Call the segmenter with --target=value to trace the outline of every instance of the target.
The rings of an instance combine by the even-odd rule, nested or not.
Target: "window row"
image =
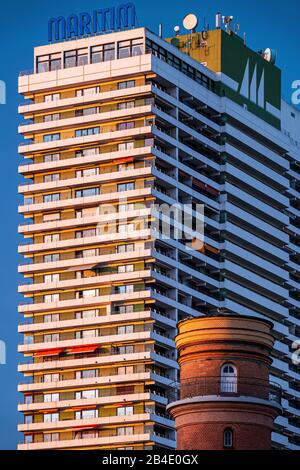
[[[89,64],[99,63],[113,60],[138,56],[143,54],[144,46],[143,38],[138,38],[114,43],[110,43],[93,46],[90,48],[84,48],[65,51],[63,54],[59,53],[48,54],[37,57],[37,73],[53,71],[71,67],[82,66]]]

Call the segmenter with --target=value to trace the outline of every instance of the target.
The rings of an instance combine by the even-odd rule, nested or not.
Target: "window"
[[[48,334],[44,335],[44,342],[55,342],[59,341],[59,334],[57,333],[53,334]]]
[[[75,195],[76,198],[81,197],[87,197],[99,195],[100,191],[99,188],[87,188],[89,189],[76,190]]]
[[[118,334],[129,334],[134,333],[134,329],[133,325],[124,325],[126,326],[122,326],[118,327]]]
[[[55,93],[53,94],[49,94],[44,96],[44,102],[49,102],[56,101],[60,99],[60,93]]]
[[[237,391],[237,372],[236,367],[231,364],[224,364],[221,369],[221,392],[226,393],[236,393]]]
[[[87,311],[80,312],[76,312],[75,317],[76,319],[93,318],[97,316],[98,316],[98,310],[85,310]]]
[[[50,122],[55,121],[60,119],[60,115],[59,113],[56,113],[52,114],[46,115],[43,117],[43,121],[46,122]]]
[[[96,114],[100,112],[100,108],[96,107],[91,107],[89,108],[79,109],[75,110],[75,116],[77,117],[81,117],[83,116]]]
[[[98,330],[86,330],[82,331],[77,331],[75,334],[75,339],[90,338],[94,338],[98,336]]]
[[[126,233],[133,232],[135,230],[135,226],[132,222],[131,224],[120,224],[118,227],[118,233]]]
[[[143,52],[143,42],[142,38],[137,38],[139,39],[134,39],[130,40],[122,41],[118,43],[118,59],[131,57],[141,55]]]
[[[44,283],[49,284],[47,283],[59,282],[60,276],[59,274],[49,274],[44,276]]]
[[[85,177],[94,176],[99,174],[99,168],[91,168],[89,169],[81,170],[77,170],[76,173],[76,178]]]
[[[75,137],[79,137],[86,136],[95,135],[100,133],[100,128],[98,127],[93,127],[95,128],[80,129],[75,131]]]
[[[50,182],[59,181],[60,179],[60,174],[58,173],[56,174],[52,174],[44,175],[43,180],[45,182]]]
[[[25,444],[29,444],[33,443],[33,435],[26,435],[25,434],[24,439]]]
[[[118,266],[118,273],[125,273],[134,272],[134,266],[132,265],[125,265],[123,266]]]
[[[227,427],[224,431],[223,442],[224,440],[224,448],[232,448],[233,446],[233,433],[232,429],[228,428]]]
[[[44,423],[54,422],[58,422],[59,420],[59,413],[48,413],[50,414],[45,414],[44,417]]]
[[[123,245],[119,245],[117,249],[117,252],[120,253],[125,253],[134,251],[134,244],[127,244]]]
[[[130,183],[126,183],[118,184],[117,188],[118,192],[129,191],[134,190],[135,188],[135,183],[133,182],[128,182]]]
[[[135,106],[135,102],[133,101],[128,101],[126,102],[118,103],[118,110],[128,109],[136,107]]]
[[[56,322],[60,320],[59,314],[46,314],[48,315],[44,315],[44,322]]]
[[[124,142],[126,143],[122,143],[118,144],[118,151],[123,151],[130,150],[134,149],[134,142]]]
[[[91,156],[99,154],[99,148],[88,148],[90,149],[80,150],[76,151],[75,156],[76,158],[80,157]]]
[[[100,87],[98,86],[94,87],[92,87],[81,89],[76,91],[76,97],[85,96],[93,95],[99,93],[100,91]]]
[[[86,298],[97,297],[99,293],[98,289],[88,289],[90,290],[80,291],[79,294],[79,298]]]
[[[44,402],[55,402],[59,401],[59,393],[55,393],[53,394],[45,394],[44,397]]]
[[[135,127],[135,122],[133,121],[131,122],[126,122],[120,123],[117,125],[117,129],[118,131],[132,129]]]
[[[134,428],[132,427],[121,427],[117,428],[117,434],[118,436],[133,435],[134,431]]]
[[[59,241],[60,237],[60,235],[58,234],[51,234],[49,235],[45,235],[44,238],[44,243],[51,243]]]
[[[99,375],[98,374],[97,370],[85,370],[81,371],[76,371],[76,379],[82,379],[95,378]]]
[[[54,193],[56,194],[52,194],[44,195],[43,198],[43,202],[46,203],[51,202],[55,202],[60,200],[60,193]]]
[[[55,53],[47,55],[45,55],[37,57],[37,73],[39,73],[51,71],[61,69],[61,53],[59,52],[60,53]]]
[[[25,424],[29,424],[33,423],[33,416],[31,415],[26,415],[25,414],[24,419]]]
[[[98,411],[97,409],[87,410],[76,411],[75,415],[75,419],[90,419],[97,418],[98,416]]]
[[[32,404],[33,402],[33,396],[31,395],[25,395],[24,399],[24,403],[27,404]]]
[[[119,367],[118,370],[118,375],[126,375],[133,374],[134,372],[134,367],[132,366],[126,366],[124,367]]]
[[[118,88],[119,90],[124,89],[135,87],[135,81],[133,80],[130,80],[128,81],[119,82],[118,84]]]
[[[46,433],[48,434],[44,434],[44,442],[50,442],[59,441],[59,433]]]
[[[95,46],[91,48],[91,63],[96,63],[108,61],[116,59],[115,58],[115,43],[107,43],[109,44],[98,45],[100,46]]]
[[[47,294],[45,295],[44,296],[44,303],[49,303],[58,302],[60,298],[60,294]]]
[[[59,261],[60,257],[61,256],[57,253],[53,254],[50,254],[44,255],[44,262],[46,263],[51,262],[55,262]]]
[[[83,48],[81,49],[66,51],[64,54],[64,67],[66,68],[78,66],[82,66],[88,64],[88,48]]]
[[[43,137],[43,141],[44,143],[49,142],[56,141],[60,140],[60,133],[55,133],[57,134],[52,134],[44,135]]]
[[[76,239],[83,238],[92,237],[96,236],[96,229],[85,229],[87,230],[78,231],[76,232],[75,237]]]
[[[77,392],[76,391],[75,397],[76,395],[76,399],[86,399],[97,398],[98,394],[97,395],[97,390],[85,390]]]
[[[58,153],[54,153],[56,154],[48,154],[44,156],[44,162],[50,162],[59,161],[60,157],[60,154]]]
[[[54,382],[58,382],[60,377],[59,378],[59,374],[45,374],[44,377],[44,381],[45,383]]]
[[[127,406],[129,407],[121,407],[117,409],[117,416],[125,416],[132,415],[134,410],[132,406]]]
[[[134,203],[129,203],[131,204],[120,204],[118,208],[118,212],[120,213],[133,211],[135,210],[135,206]]]

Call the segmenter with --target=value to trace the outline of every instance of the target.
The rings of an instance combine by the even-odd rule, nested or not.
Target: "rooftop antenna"
[[[247,42],[247,36],[245,31],[244,33],[244,46],[246,46]]]
[[[162,39],[163,35],[163,25],[161,22],[159,25],[159,37],[161,37]]]
[[[221,29],[221,20],[222,22],[221,13],[219,12],[217,12],[216,17],[216,29]]]
[[[198,20],[197,16],[191,13],[186,15],[183,20],[183,27],[192,33],[196,31],[195,30],[198,25]]]
[[[222,16],[222,20],[224,25],[225,23],[225,28],[227,33],[230,34],[231,34],[231,23],[233,19],[233,16]]]
[[[187,47],[189,53],[192,48],[192,35],[195,31],[197,26],[198,26],[198,19],[196,15],[191,13],[185,16],[183,20],[183,24],[184,28],[190,32],[190,39],[187,44]]]
[[[179,36],[180,32],[180,28],[177,24],[174,28],[175,36]]]
[[[240,29],[240,24],[234,24],[234,34],[237,35]]]

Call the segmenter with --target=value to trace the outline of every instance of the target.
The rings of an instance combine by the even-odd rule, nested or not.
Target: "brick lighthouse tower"
[[[275,340],[271,334],[272,323],[255,317],[225,316],[197,318],[180,322],[178,335],[176,341],[179,356],[180,372],[180,394],[177,400],[170,403],[168,409],[176,422],[177,450],[266,450],[271,449],[271,436],[274,420],[281,411],[281,389],[269,383],[270,355]]]

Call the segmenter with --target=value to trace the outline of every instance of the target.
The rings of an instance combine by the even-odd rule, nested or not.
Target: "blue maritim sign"
[[[48,42],[67,40],[84,36],[94,35],[110,31],[136,27],[136,13],[135,4],[131,3],[121,4],[116,7],[97,9],[91,12],[92,13],[83,12],[79,14],[71,14],[66,17],[62,16],[55,18],[51,18],[48,23]]]

